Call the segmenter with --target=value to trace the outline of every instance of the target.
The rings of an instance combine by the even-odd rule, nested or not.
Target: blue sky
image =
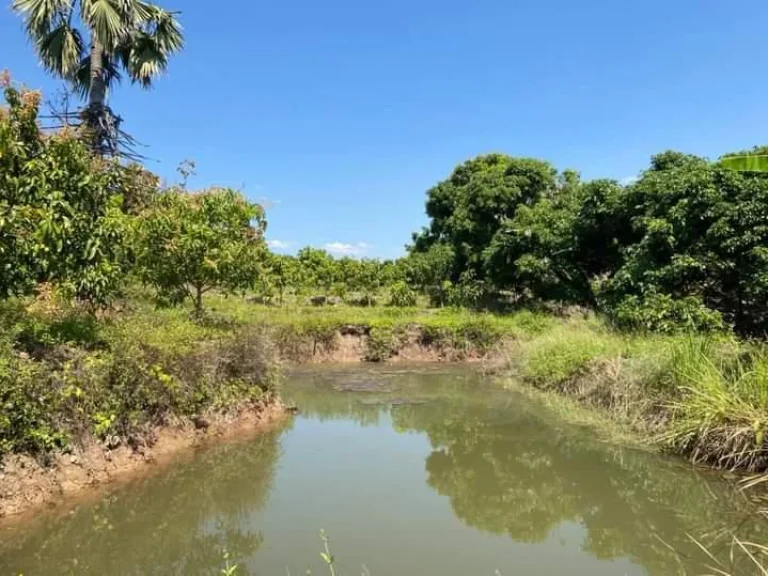
[[[548,159],[559,168],[578,168],[584,177],[630,178],[647,165],[650,154],[672,148],[712,157],[768,141],[768,70],[764,64],[768,43],[768,4],[763,0],[645,0],[641,2],[541,0],[392,0],[374,3],[357,0],[231,1],[220,3],[163,0],[162,6],[181,9],[188,46],[150,93],[125,85],[114,92],[110,104],[126,119],[125,128],[149,146],[150,168],[173,180],[178,162],[194,158],[199,168],[191,186],[226,185],[241,188],[254,200],[268,199],[268,238],[292,249],[309,244],[362,255],[390,257],[399,255],[411,232],[425,224],[424,192],[466,158],[493,151]],[[42,71],[7,1],[0,11],[0,68],[10,68],[15,79],[51,93],[59,85]]]

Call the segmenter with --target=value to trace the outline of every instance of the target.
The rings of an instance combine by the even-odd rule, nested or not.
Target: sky
[[[401,255],[411,233],[427,223],[424,207],[426,191],[468,158],[493,151],[548,160],[559,169],[575,168],[586,178],[630,179],[647,166],[651,155],[671,148],[710,157],[768,142],[768,3],[763,0],[580,0],[390,0],[381,3],[356,0],[230,0],[226,3],[162,0],[161,6],[180,10],[187,44],[151,92],[124,83],[110,94],[110,104],[124,119],[124,128],[146,145],[147,167],[173,182],[179,162],[191,158],[198,166],[190,187],[230,186],[267,205],[268,238],[275,249],[290,252],[306,245],[325,247],[337,254],[388,258]],[[9,68],[14,79],[52,95],[62,85],[41,69],[18,18],[6,0],[0,11],[0,69]]]

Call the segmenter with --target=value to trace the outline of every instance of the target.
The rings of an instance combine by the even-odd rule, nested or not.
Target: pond
[[[49,575],[220,574],[224,548],[244,575],[325,574],[319,530],[327,532],[339,575],[561,575],[576,576],[702,573],[706,557],[686,534],[706,541],[716,553],[724,553],[730,529],[756,541],[768,541],[765,527],[757,524],[742,496],[716,474],[696,471],[681,461],[601,441],[591,429],[567,423],[538,402],[463,368],[323,368],[293,373],[284,386],[283,397],[299,406],[299,414],[279,428],[248,439],[216,445],[188,456],[150,476],[122,485],[66,509],[47,511],[28,521],[6,523],[0,530],[0,574]]]

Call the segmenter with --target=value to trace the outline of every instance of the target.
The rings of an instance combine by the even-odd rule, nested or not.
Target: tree
[[[379,260],[371,259],[360,259],[358,263],[357,277],[355,279],[355,288],[361,292],[363,296],[363,300],[366,306],[371,306],[374,302],[374,297],[383,285],[384,279],[382,274],[383,266]]]
[[[268,255],[265,261],[265,276],[269,276],[269,283],[274,287],[278,294],[279,304],[283,305],[285,291],[290,287],[296,287],[300,281],[299,266],[297,260],[292,256],[279,254],[267,253]]]
[[[625,312],[642,307],[650,314],[631,314],[630,318],[642,318],[644,327],[657,328],[667,324],[670,318],[678,318],[692,327],[700,320],[707,326],[719,323],[707,311],[716,311],[728,323],[743,333],[764,333],[768,319],[768,179],[764,174],[737,172],[700,158],[679,156],[682,162],[660,163],[655,156],[651,167],[628,189],[620,209],[632,224],[635,240],[623,249],[623,262],[605,287],[604,296],[609,305],[616,310]]]
[[[549,197],[543,197],[530,206],[521,206],[513,218],[505,220],[485,253],[485,263],[489,279],[497,286],[539,300],[551,300],[596,306],[597,302],[593,287],[593,280],[602,275],[611,275],[621,262],[621,249],[630,239],[631,226],[626,218],[622,218],[617,207],[625,190],[616,182],[609,180],[597,180],[583,184],[571,178],[563,180],[558,191]]]
[[[336,267],[334,259],[327,251],[310,247],[304,247],[297,254],[297,260],[301,268],[301,274],[307,286],[324,291],[323,295],[327,296],[336,280]]]
[[[458,166],[447,180],[441,182],[427,192],[426,212],[431,220],[428,228],[414,238],[411,252],[425,252],[433,245],[439,243],[447,245],[453,249],[454,261],[449,278],[455,283],[463,272],[471,269],[477,279],[482,280],[485,274],[483,253],[504,221],[513,217],[519,207],[531,204],[541,197],[551,193],[556,187],[556,172],[552,166],[543,161],[526,158],[515,158],[500,154],[490,154],[472,159]]]
[[[145,0],[14,0],[12,7],[24,17],[27,34],[34,44],[42,63],[49,72],[69,82],[77,93],[88,101],[82,115],[94,149],[100,153],[116,153],[115,141],[119,128],[119,120],[107,106],[108,90],[126,74],[132,81],[147,89],[167,67],[169,58],[183,47],[183,35],[175,14]]]
[[[203,311],[203,295],[214,288],[227,292],[250,289],[254,284],[266,251],[263,236],[266,226],[263,209],[260,205],[248,202],[241,194],[233,190],[215,188],[198,193],[189,193],[173,190],[160,195],[154,206],[140,214],[137,230],[137,261],[143,280],[156,288],[161,303],[171,305],[181,304],[188,298],[192,300],[196,313]]]
[[[46,136],[41,133],[37,121],[40,93],[14,89],[6,76],[3,81],[8,108],[0,109],[0,270],[0,296],[28,294],[41,282],[54,283],[78,299],[94,304],[105,304],[116,290],[125,272],[125,253],[126,220],[121,208],[120,184],[123,178],[122,168],[115,162],[93,157],[88,149],[69,132],[63,131]]]
[[[450,275],[456,258],[453,249],[446,244],[438,243],[432,245],[426,252],[412,252],[406,259],[404,265],[406,278],[411,285],[428,294],[434,303],[442,307],[446,300],[446,290],[450,283]]]

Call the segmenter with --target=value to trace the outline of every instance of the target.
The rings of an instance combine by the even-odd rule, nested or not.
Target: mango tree
[[[214,289],[227,293],[249,289],[254,285],[266,250],[263,236],[266,226],[263,208],[259,205],[248,201],[235,190],[215,188],[198,193],[188,193],[176,190],[169,191],[159,196],[154,206],[140,215],[137,230],[137,260],[142,279],[156,289],[160,304],[177,305],[190,298],[198,315],[203,311],[203,295]]]
[[[37,123],[40,93],[15,89],[6,75],[3,80],[7,108],[0,108],[0,271],[0,296],[29,294],[41,282],[53,283],[78,299],[93,305],[106,304],[126,272],[124,255],[126,219],[121,209],[122,197],[119,192],[123,176],[122,168],[116,163],[93,157],[83,144],[65,131],[44,136]]]

